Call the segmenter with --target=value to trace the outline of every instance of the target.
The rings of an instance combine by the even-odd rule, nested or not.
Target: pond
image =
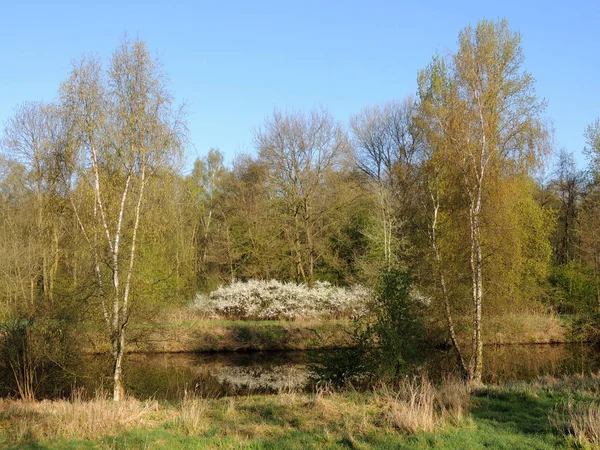
[[[301,389],[306,386],[309,377],[308,364],[318,362],[318,358],[328,353],[289,351],[288,352],[216,353],[134,354],[127,355],[125,367],[125,382],[127,392],[137,398],[180,399],[185,391],[192,391],[204,396],[243,395],[278,392]],[[587,375],[600,371],[600,354],[598,348],[583,344],[559,344],[555,345],[509,345],[484,347],[484,383],[496,383],[507,381],[528,381],[540,376]],[[54,393],[45,396],[65,395],[73,385],[91,394],[99,388],[110,388],[111,362],[105,356],[86,356],[70,382],[72,386],[53,389]],[[454,355],[447,351],[437,351],[426,355],[426,369],[433,377],[450,371],[454,366]],[[327,352],[339,352],[345,350],[330,350]],[[9,394],[5,388],[3,395]]]
[[[154,397],[159,399],[180,398],[184,390],[193,390],[211,396],[277,392],[304,388],[309,378],[307,364],[315,362],[322,353],[293,351],[289,352],[222,353],[188,354],[133,354],[128,356],[126,367],[126,385],[129,393],[138,398]],[[587,375],[600,371],[600,353],[596,347],[579,344],[562,344],[558,345],[520,345],[486,346],[484,350],[484,383],[495,383],[509,381],[528,381],[541,376],[559,376],[577,374]],[[448,351],[437,351],[427,356],[427,371],[433,375],[450,372],[454,365],[454,356]],[[106,374],[110,374],[110,363],[98,357],[89,360],[87,379],[81,378],[82,384],[91,387]],[[105,375],[105,384],[110,385],[110,377]]]

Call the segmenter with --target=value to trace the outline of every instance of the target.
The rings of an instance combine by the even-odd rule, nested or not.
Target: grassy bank
[[[351,334],[351,323],[348,319],[309,321],[311,320],[288,321],[250,321],[197,319],[193,320],[160,322],[155,324],[130,328],[130,343],[129,350],[135,352],[195,352],[240,351],[292,350],[301,350],[348,347],[352,345]],[[87,330],[87,350],[91,352],[107,351],[108,347],[103,335],[97,332],[94,327]]]
[[[544,314],[509,314],[484,318],[483,329],[483,335],[484,343],[492,345],[519,344],[540,344],[563,343],[569,342],[569,328],[564,319],[556,315]],[[470,331],[465,337],[470,343]]]
[[[533,383],[483,387],[469,394],[460,384],[449,382],[435,388],[428,382],[407,380],[394,388],[381,388],[365,393],[283,393],[279,395],[212,399],[184,398],[180,403],[164,404],[153,401],[140,402],[132,399],[119,403],[112,403],[101,396],[87,401],[83,400],[29,403],[6,400],[0,401],[0,445],[6,449],[141,448],[166,449],[189,448],[277,449],[281,448],[376,449],[469,448],[532,449],[581,448],[597,443],[600,420],[597,403],[599,380],[573,378],[566,380],[545,380]]]
[[[333,348],[344,348],[352,345],[352,323],[350,319],[307,320],[285,321],[253,321],[204,319],[185,313],[173,313],[162,318],[152,325],[134,326],[130,327],[130,352],[193,352],[275,350],[303,350]],[[484,325],[484,343],[493,345],[512,344],[555,343],[568,342],[567,328],[560,317],[549,315],[522,314],[488,318]],[[90,352],[103,352],[109,350],[105,338],[95,327],[89,326],[86,332],[86,349]],[[470,334],[466,320],[462,328],[464,341],[468,342]],[[445,339],[445,330],[442,326],[437,332],[441,340]]]

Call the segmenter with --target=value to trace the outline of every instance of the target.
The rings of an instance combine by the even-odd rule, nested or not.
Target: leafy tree
[[[94,269],[97,293],[103,318],[111,345],[114,364],[114,401],[123,398],[122,364],[126,341],[126,331],[130,318],[134,272],[143,208],[149,181],[179,153],[183,141],[184,131],[181,115],[172,108],[172,97],[167,89],[166,80],[158,62],[151,58],[144,42],[124,39],[113,55],[109,69],[104,73],[99,60],[87,57],[75,64],[68,79],[61,87],[61,105],[66,124],[69,154],[66,155],[69,177],[65,176],[71,194],[70,201],[80,229],[87,243]]]
[[[523,57],[519,34],[510,31],[506,21],[493,22],[482,20],[475,28],[467,27],[459,34],[458,51],[447,58],[435,57],[430,65],[419,74],[419,91],[421,100],[422,122],[430,150],[430,157],[439,161],[433,165],[435,172],[427,184],[435,186],[434,207],[447,209],[445,220],[456,223],[464,223],[465,227],[456,229],[455,242],[469,242],[469,250],[460,259],[470,267],[473,334],[470,359],[465,376],[475,382],[480,382],[482,373],[482,311],[486,273],[485,254],[492,249],[488,242],[491,207],[494,203],[494,190],[502,188],[504,181],[520,173],[527,174],[540,154],[546,150],[545,144],[546,130],[540,116],[545,105],[535,97],[533,77],[522,70]],[[466,212],[452,205],[466,204]],[[455,248],[454,253],[460,255],[460,250]],[[439,191],[443,179],[444,190]]]

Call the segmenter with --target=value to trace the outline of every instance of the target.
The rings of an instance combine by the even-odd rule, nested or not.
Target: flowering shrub
[[[197,294],[193,306],[197,311],[210,315],[239,319],[253,319],[258,320],[307,318],[352,316],[360,314],[364,311],[369,297],[369,292],[366,288],[359,286],[348,288],[336,287],[327,282],[316,282],[311,289],[304,284],[284,283],[277,281],[250,280],[246,282],[235,281],[225,286],[220,286],[208,296]]]

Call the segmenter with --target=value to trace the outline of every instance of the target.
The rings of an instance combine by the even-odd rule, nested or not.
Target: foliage
[[[285,283],[274,280],[269,281],[259,280],[250,280],[246,282],[238,281],[220,287],[207,296],[198,293],[192,307],[198,311],[207,314],[233,319],[256,319],[260,320],[326,317],[345,317],[357,315],[363,312],[369,296],[368,290],[360,286],[349,288],[336,287],[327,282],[315,282],[312,289],[303,284]]]
[[[597,303],[594,273],[588,269],[574,262],[568,264],[552,266],[549,277],[550,288],[549,289],[548,304],[561,314],[585,314],[595,309]]]
[[[68,369],[76,364],[78,354],[75,340],[72,334],[72,327],[68,327],[64,321],[59,318],[46,318],[40,315],[36,316],[32,315],[12,318],[5,320],[0,327],[0,391],[4,395],[17,395],[24,400],[33,400],[46,397],[59,397],[69,395],[72,385],[72,372]]]
[[[367,312],[355,321],[353,333],[354,348],[342,353],[320,357],[310,367],[316,382],[333,384],[339,387],[348,384],[367,384],[379,379],[396,379],[404,374],[405,362],[416,359],[424,344],[424,331],[421,311],[426,305],[427,300],[412,290],[412,279],[405,271],[395,268],[381,272],[378,286],[374,298],[368,305]]]

